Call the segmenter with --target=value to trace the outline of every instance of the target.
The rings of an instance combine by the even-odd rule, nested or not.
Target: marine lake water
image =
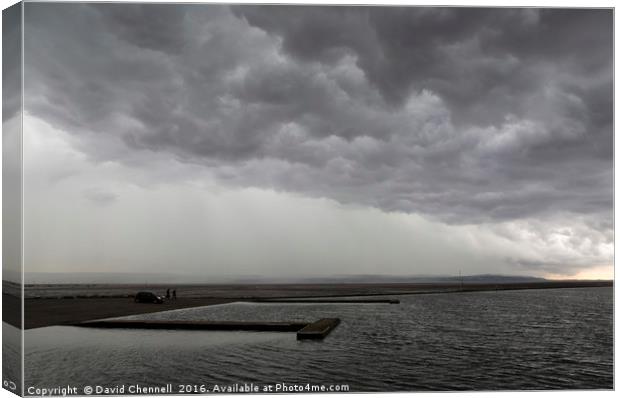
[[[323,341],[297,341],[295,333],[91,329],[59,326],[28,330],[25,334],[25,386],[44,387],[66,385],[139,385],[187,384],[204,385],[241,383],[348,384],[351,392],[446,390],[600,389],[613,389],[613,288],[578,288],[397,296],[401,304],[270,304],[236,303],[125,317],[129,319],[158,319],[260,321],[312,321],[325,317],[341,317],[342,323]]]

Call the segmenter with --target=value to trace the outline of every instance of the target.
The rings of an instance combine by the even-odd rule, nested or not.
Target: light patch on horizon
[[[585,268],[574,274],[567,275],[563,274],[547,274],[543,276],[548,279],[565,280],[614,280],[614,266],[610,264],[605,266],[596,266],[589,268]]]

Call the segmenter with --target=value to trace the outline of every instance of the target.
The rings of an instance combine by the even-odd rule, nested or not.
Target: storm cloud
[[[113,161],[133,169],[153,169],[162,156],[188,166],[184,173],[144,176],[141,185],[198,179],[206,172],[219,185],[233,189],[253,187],[311,198],[323,198],[347,206],[363,206],[385,212],[419,216],[450,226],[481,226],[516,242],[526,238],[552,253],[551,257],[505,255],[505,261],[516,266],[543,267],[552,272],[611,263],[609,247],[612,241],[612,161],[613,157],[612,62],[613,15],[610,9],[521,9],[206,5],[62,4],[29,3],[25,8],[25,112],[71,135],[71,145],[95,165]],[[81,194],[99,205],[118,202],[122,197],[101,188],[88,188]],[[553,249],[559,235],[564,246]]]

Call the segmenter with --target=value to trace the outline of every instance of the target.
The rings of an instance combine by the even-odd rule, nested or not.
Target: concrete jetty
[[[341,319],[335,318],[324,318],[312,323],[302,322],[247,322],[225,321],[196,321],[174,320],[100,320],[80,322],[72,325],[77,327],[131,329],[190,330],[249,331],[282,332],[297,332],[297,340],[310,339],[324,339],[339,323]]]
[[[246,322],[224,321],[195,321],[173,320],[96,320],[77,323],[73,326],[100,328],[116,328],[139,329],[158,329],[181,330],[216,330],[229,331],[233,330],[242,331],[262,331],[285,332],[295,332],[303,328],[309,324],[301,322]]]
[[[361,304],[398,304],[401,302],[397,299],[350,299],[328,298],[276,298],[274,299],[267,298],[263,299],[257,299],[251,300],[251,302],[266,303],[319,303],[323,304],[330,303]]]
[[[309,324],[302,329],[297,332],[297,340],[314,339],[322,339],[326,337],[340,322],[340,318],[323,318],[313,323]]]

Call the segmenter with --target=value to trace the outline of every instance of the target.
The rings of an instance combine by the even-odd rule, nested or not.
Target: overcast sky
[[[68,4],[27,3],[25,10],[25,80],[24,147],[26,271],[34,272],[167,272],[204,275],[320,276],[338,274],[458,274],[493,273],[555,277],[611,277],[613,271],[612,186],[612,10],[500,9],[190,5]]]

